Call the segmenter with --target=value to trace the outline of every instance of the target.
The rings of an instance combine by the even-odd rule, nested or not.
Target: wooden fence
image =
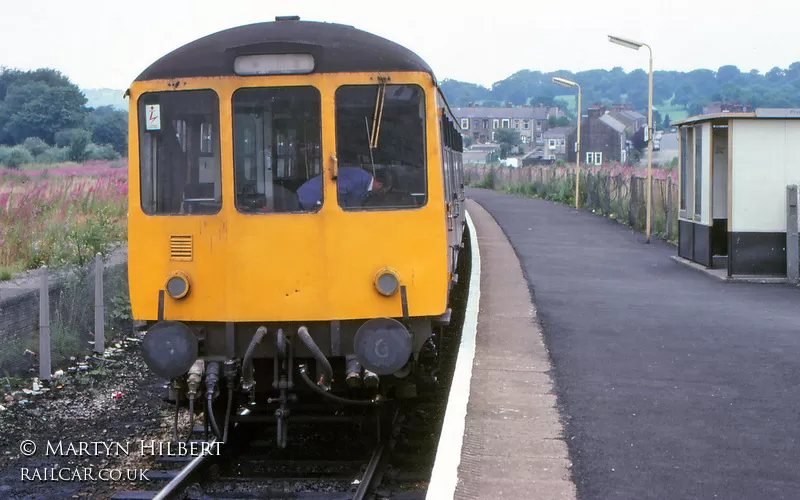
[[[580,197],[581,207],[626,223],[637,230],[644,232],[646,224],[646,169],[616,166],[608,167],[585,167],[581,166]],[[499,166],[466,166],[465,171],[465,183],[472,186],[503,190],[513,193],[549,199],[574,205],[575,166],[533,166],[516,168]],[[677,236],[679,187],[674,177],[676,173],[668,169],[654,168],[652,172],[651,232],[672,242]]]

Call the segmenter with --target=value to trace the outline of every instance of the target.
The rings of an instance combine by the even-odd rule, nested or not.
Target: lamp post
[[[652,146],[654,131],[652,118],[653,100],[653,68],[652,51],[651,47],[647,44],[613,36],[608,34],[608,38],[610,42],[632,49],[637,50],[643,46],[648,48],[649,54],[649,80],[648,103],[648,127],[647,131],[648,147],[647,182],[646,233],[646,243],[650,243],[651,223],[651,203],[652,181],[651,169],[652,167]]]
[[[579,210],[579,193],[580,157],[581,129],[581,89],[579,84],[573,81],[558,77],[553,77],[552,81],[557,84],[572,88],[573,87],[577,87],[578,91],[577,112],[577,129],[576,152],[576,175],[575,202],[576,210]]]

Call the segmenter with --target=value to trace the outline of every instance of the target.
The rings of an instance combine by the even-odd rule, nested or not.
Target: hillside
[[[104,89],[81,89],[88,101],[86,105],[89,107],[95,108],[108,105],[120,110],[127,111],[128,109],[128,101],[122,97],[124,93],[124,90],[120,90],[103,88]]]
[[[489,88],[471,83],[447,79],[442,81],[442,89],[452,106],[467,106],[471,104],[479,106],[526,105],[560,105],[573,113],[575,109],[574,97],[567,98],[568,94],[574,96],[576,92],[552,83],[552,77],[557,76],[575,81],[582,87],[583,109],[595,102],[610,103],[631,103],[639,111],[646,113],[648,96],[648,74],[642,70],[627,72],[617,67],[610,70],[598,69],[578,72],[564,71],[547,72],[523,70],[495,83]],[[722,66],[716,70],[700,69],[687,72],[671,71],[654,71],[654,106],[659,117],[669,116],[673,120],[689,114],[700,114],[703,106],[713,101],[735,101],[755,107],[800,107],[800,62],[794,62],[786,69],[775,67],[762,75],[758,70],[743,71],[732,65]]]

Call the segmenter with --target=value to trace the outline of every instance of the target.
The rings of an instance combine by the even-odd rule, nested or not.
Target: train
[[[286,447],[288,424],[306,408],[370,407],[415,398],[436,383],[440,332],[452,319],[452,290],[458,279],[457,263],[466,243],[462,132],[429,65],[410,49],[349,25],[301,20],[293,15],[216,32],[186,44],[155,61],[134,80],[125,94],[129,99],[128,275],[132,315],[145,333],[140,350],[148,368],[170,382],[170,400],[196,414],[203,412],[216,439],[225,439],[236,408],[260,407],[278,423],[278,445]]]

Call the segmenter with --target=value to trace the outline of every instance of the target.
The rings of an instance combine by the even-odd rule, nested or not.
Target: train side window
[[[142,210],[149,215],[214,214],[220,211],[222,203],[221,176],[219,146],[219,104],[217,94],[211,90],[191,90],[187,91],[150,92],[142,94],[138,102],[140,196]]]
[[[315,212],[320,209],[323,201],[321,154],[321,100],[319,90],[314,87],[305,86],[301,87],[277,87],[243,88],[236,91],[233,96],[233,130],[235,205],[240,212],[257,213]]]
[[[337,181],[338,204],[345,210],[397,209],[415,208],[425,205],[427,201],[426,153],[425,144],[425,97],[423,89],[419,85],[405,84],[386,84],[383,89],[378,85],[347,85],[339,87],[335,94],[336,139],[339,174]]]

